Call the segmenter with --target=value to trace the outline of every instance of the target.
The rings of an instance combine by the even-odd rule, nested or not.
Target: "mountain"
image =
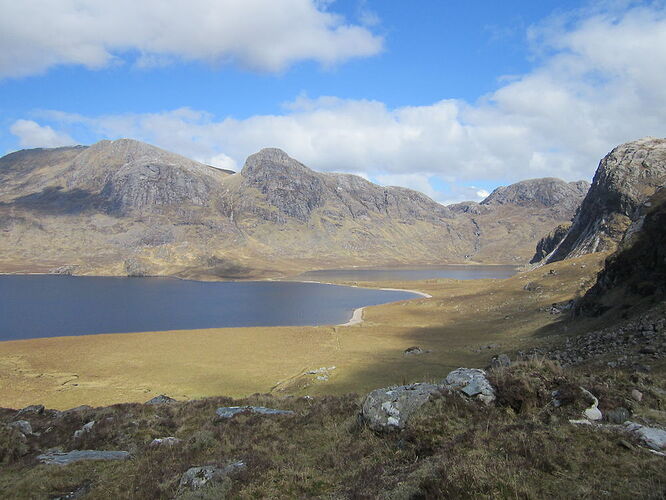
[[[0,270],[4,272],[56,272],[111,275],[177,275],[187,277],[235,278],[273,276],[317,268],[403,264],[482,263],[524,264],[539,238],[556,226],[570,220],[584,195],[586,183],[568,183],[555,179],[536,179],[497,189],[480,204],[473,202],[444,206],[416,191],[398,187],[381,187],[355,175],[316,172],[277,149],[264,149],[248,157],[240,173],[223,171],[129,138],[83,146],[18,151],[0,159]]]
[[[559,232],[560,241],[556,241],[557,235],[548,235],[549,240],[541,243],[542,249],[547,248],[551,251],[544,257],[546,262],[553,262],[594,252],[615,250],[628,229],[641,215],[641,210],[652,195],[666,184],[666,139],[657,139],[648,137],[618,146],[602,159],[596,172],[591,186],[580,207],[570,228],[566,233]],[[539,250],[533,259],[537,261],[543,251]]]
[[[655,193],[643,206],[639,217],[626,233],[616,252],[606,259],[604,268],[598,275],[596,284],[579,300],[576,309],[578,313],[596,315],[618,308],[625,312],[641,304],[651,305],[663,300],[666,295],[666,188],[662,188]]]

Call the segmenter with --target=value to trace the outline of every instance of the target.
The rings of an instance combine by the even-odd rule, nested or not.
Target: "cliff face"
[[[0,213],[3,235],[0,241],[0,269],[7,271],[50,271],[103,274],[168,274],[237,277],[279,275],[280,271],[358,265],[421,264],[477,262],[519,264],[526,263],[539,236],[571,218],[586,186],[552,179],[534,180],[498,189],[485,202],[442,206],[421,193],[406,188],[378,186],[358,176],[315,172],[278,149],[265,149],[249,157],[240,173],[231,174],[137,141],[123,139],[82,147],[21,151],[0,159]]]
[[[638,218],[627,232],[617,251],[606,260],[605,267],[598,275],[597,282],[578,303],[576,308],[578,313],[597,315],[614,308],[624,309],[646,300],[652,303],[663,300],[666,295],[666,188],[662,188],[645,203]]]
[[[618,146],[601,160],[591,186],[581,205],[570,229],[561,242],[547,258],[548,263],[595,252],[614,250],[630,226],[639,216],[644,203],[666,183],[666,139],[645,138]]]

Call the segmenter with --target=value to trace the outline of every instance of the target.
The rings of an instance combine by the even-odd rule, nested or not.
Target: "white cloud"
[[[65,128],[74,124],[85,125],[101,137],[134,137],[206,162],[223,153],[241,166],[246,156],[265,146],[280,147],[304,163],[318,170],[360,172],[384,182],[413,186],[439,199],[481,198],[481,189],[468,187],[480,180],[503,182],[551,175],[569,180],[590,179],[601,156],[618,144],[648,135],[666,137],[666,15],[662,9],[634,8],[617,17],[598,15],[572,21],[564,28],[548,24],[531,30],[531,37],[540,42],[543,53],[549,53],[532,72],[504,81],[499,89],[474,103],[447,99],[425,106],[409,106],[392,109],[378,101],[297,97],[280,115],[259,115],[241,120],[231,118],[217,119],[206,112],[186,108],[158,113],[84,117],[53,112],[41,116]],[[457,185],[455,194],[435,192],[427,180],[434,178]]]
[[[297,61],[314,60],[324,65],[334,65],[350,58],[373,55],[382,50],[383,40],[365,27],[346,23],[344,18],[328,11],[325,3],[312,0],[120,0],[107,1],[85,0],[0,0],[0,77],[13,77],[40,73],[55,65],[78,64],[90,68],[100,68],[123,60],[129,52],[138,53],[137,64],[144,67],[167,64],[174,60],[202,61],[215,65],[233,63],[246,68],[270,72],[281,71]]]
[[[75,142],[71,137],[64,133],[55,131],[49,126],[42,126],[35,122],[30,120],[18,120],[10,126],[10,132],[18,138],[21,147],[28,148],[43,147],[50,148],[75,144]]]

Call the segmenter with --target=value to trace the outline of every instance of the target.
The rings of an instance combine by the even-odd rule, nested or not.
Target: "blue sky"
[[[531,177],[591,178],[599,158],[617,144],[648,135],[666,136],[666,95],[663,84],[666,71],[666,10],[662,2],[486,1],[471,2],[360,0],[321,1],[147,0],[140,2],[121,0],[100,8],[100,2],[50,1],[0,2],[0,100],[0,153],[22,148],[94,142],[103,138],[133,137],[221,167],[240,169],[246,156],[262,147],[278,146],[314,169],[357,173],[378,182],[416,188],[443,202],[480,198],[497,185]]]

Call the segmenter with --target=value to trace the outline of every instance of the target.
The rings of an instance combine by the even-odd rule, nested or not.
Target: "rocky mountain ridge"
[[[641,217],[641,211],[652,196],[666,184],[666,140],[647,137],[618,146],[602,159],[596,172],[591,186],[579,208],[570,228],[561,240],[547,246],[553,250],[545,257],[544,262],[553,262],[590,253],[615,250],[631,225]]]
[[[102,141],[91,146],[15,152],[0,159],[0,214],[3,220],[0,265],[3,272],[52,271],[88,274],[178,275],[190,277],[258,277],[316,268],[400,264],[484,263],[525,264],[537,239],[554,227],[569,220],[583,195],[585,183],[568,183],[555,179],[533,180],[499,189],[484,202],[443,206],[419,192],[399,187],[381,187],[355,175],[316,172],[277,149],[265,149],[249,157],[240,173],[231,174],[129,138],[115,141]]]

